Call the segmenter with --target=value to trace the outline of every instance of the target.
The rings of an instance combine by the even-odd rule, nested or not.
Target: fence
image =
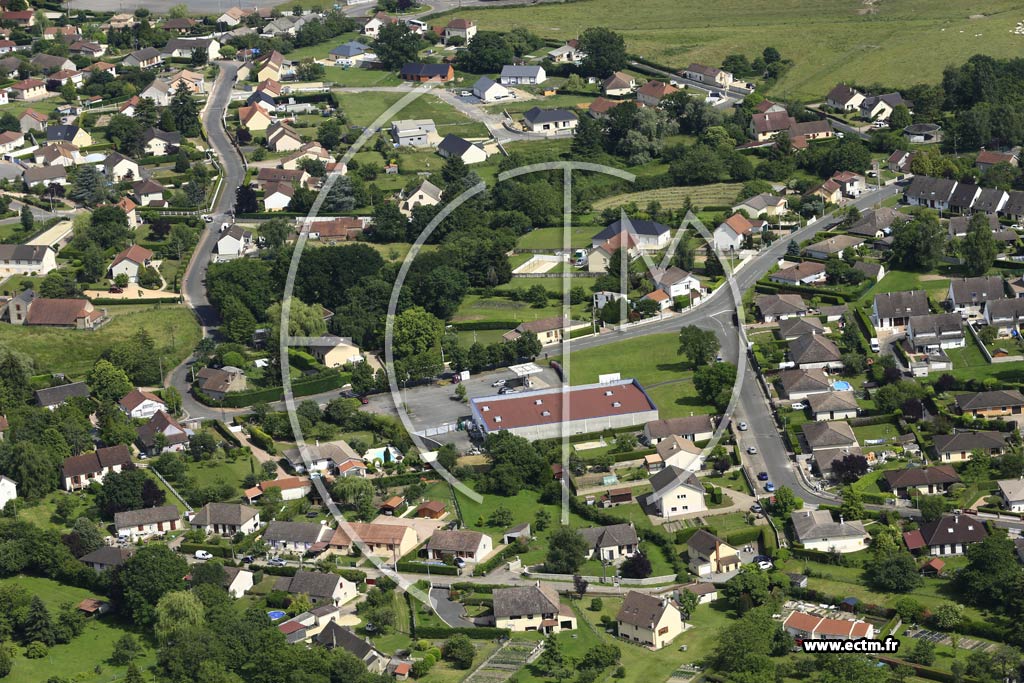
[[[185,507],[187,512],[191,514],[193,509],[188,502],[154,467],[151,466],[147,468],[157,476],[157,477],[167,488]]]
[[[674,575],[653,576],[642,579],[617,578],[611,577],[585,576],[581,577],[589,583],[604,584],[613,583],[624,586],[651,586],[676,583],[678,577]],[[563,574],[554,574],[535,572],[527,570],[524,575],[533,579],[552,581],[572,581],[575,577]]]

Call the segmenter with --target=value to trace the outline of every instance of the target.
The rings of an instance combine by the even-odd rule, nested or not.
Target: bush
[[[445,639],[457,634],[463,634],[468,636],[472,639],[483,640],[491,640],[510,637],[510,629],[491,627],[477,627],[453,628],[434,626],[418,626],[414,637],[433,639]]]
[[[39,641],[33,641],[27,646],[24,654],[27,659],[40,659],[46,657],[48,653],[48,647],[43,643]]]

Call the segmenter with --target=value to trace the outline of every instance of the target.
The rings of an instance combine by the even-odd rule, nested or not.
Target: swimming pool
[[[268,616],[271,620],[275,621],[286,616],[286,612],[281,610],[272,610],[268,612]]]
[[[832,383],[833,389],[839,391],[848,391],[852,389],[852,385],[846,381],[839,380]]]

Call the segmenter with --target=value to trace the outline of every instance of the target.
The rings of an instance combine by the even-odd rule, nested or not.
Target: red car
[[[368,398],[367,399],[364,395],[363,397],[360,397],[360,400],[361,404],[366,405],[369,403]]]

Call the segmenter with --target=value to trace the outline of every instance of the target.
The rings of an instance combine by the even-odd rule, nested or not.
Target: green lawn
[[[89,619],[82,633],[68,644],[51,647],[47,657],[39,659],[25,659],[23,647],[14,647],[13,668],[8,680],[14,683],[44,681],[52,677],[84,682],[102,682],[120,680],[124,677],[127,667],[113,665],[108,662],[115,642],[127,632],[134,632],[143,646],[143,656],[135,662],[143,670],[155,664],[156,656],[147,639],[129,625],[110,615]],[[87,590],[68,586],[46,579],[21,576],[0,581],[0,586],[17,585],[42,598],[52,613],[64,602],[76,604],[85,598],[96,596]]]
[[[482,30],[505,30],[511,26],[523,26],[545,37],[560,40],[572,39],[591,26],[608,26],[624,35],[629,51],[678,70],[693,61],[719,66],[726,54],[741,53],[752,59],[769,45],[795,63],[771,91],[781,97],[821,100],[838,81],[881,83],[894,87],[941,80],[943,68],[980,52],[999,57],[1014,57],[1020,53],[1020,38],[1011,32],[1018,19],[1017,5],[1009,0],[996,0],[986,3],[931,3],[924,0],[866,4],[856,0],[811,0],[800,2],[756,4],[733,0],[710,4],[689,0],[647,0],[642,11],[626,12],[617,0],[593,0],[581,3],[531,5],[517,8],[467,8],[458,10],[458,17],[476,20]]]
[[[531,304],[502,297],[487,297],[479,295],[467,295],[460,306],[453,320],[457,322],[478,321],[496,321],[525,322],[562,315],[562,306],[560,301],[550,299],[544,308],[534,308]],[[571,308],[573,319],[589,319],[589,305],[579,304]],[[531,285],[539,283],[554,283],[558,284],[562,281],[556,278],[528,280]]]
[[[191,352],[202,336],[194,315],[184,305],[128,305],[107,307],[112,320],[97,331],[85,331],[39,327],[33,328],[6,325],[0,326],[0,348],[8,348],[33,358],[36,372],[62,372],[73,378],[82,377],[107,348],[127,339],[141,329],[146,330],[154,340],[162,355],[164,372],[169,371]]]
[[[475,122],[457,111],[431,94],[425,94],[407,104],[394,118],[399,119],[433,119],[436,124],[440,135],[452,133],[465,137],[482,137],[487,135],[486,127],[481,123]],[[337,95],[340,107],[346,112],[350,124],[368,126],[390,106],[405,96],[405,93],[391,92],[369,92],[365,93],[341,93]]]
[[[545,227],[535,229],[521,236],[517,242],[517,247],[521,249],[538,249],[555,251],[564,249],[564,227]],[[590,247],[593,236],[600,232],[601,228],[587,225],[573,225],[570,229],[570,246],[574,248]]]
[[[246,476],[256,471],[258,463],[251,456],[238,458],[233,463],[223,458],[195,463],[190,461],[187,468],[189,476],[195,478],[197,487],[206,487],[223,480],[233,485],[239,493],[242,489],[241,483]]]
[[[708,185],[689,187],[671,187],[617,195],[595,201],[593,205],[595,210],[599,211],[609,207],[616,207],[632,202],[641,207],[645,207],[651,201],[657,201],[665,208],[682,208],[687,196],[695,206],[718,206],[733,205],[742,186],[738,183],[718,183]]]
[[[610,343],[596,347],[572,352],[569,372],[572,384],[584,384],[597,382],[600,374],[619,372],[623,378],[635,378],[646,386],[659,382],[678,379],[688,374],[688,364],[682,356],[677,355],[678,335],[667,333],[649,335],[639,338]]]
[[[749,484],[740,470],[733,470],[721,476],[716,476],[704,477],[703,481],[707,482],[713,485],[730,489],[751,495],[754,495]]]

